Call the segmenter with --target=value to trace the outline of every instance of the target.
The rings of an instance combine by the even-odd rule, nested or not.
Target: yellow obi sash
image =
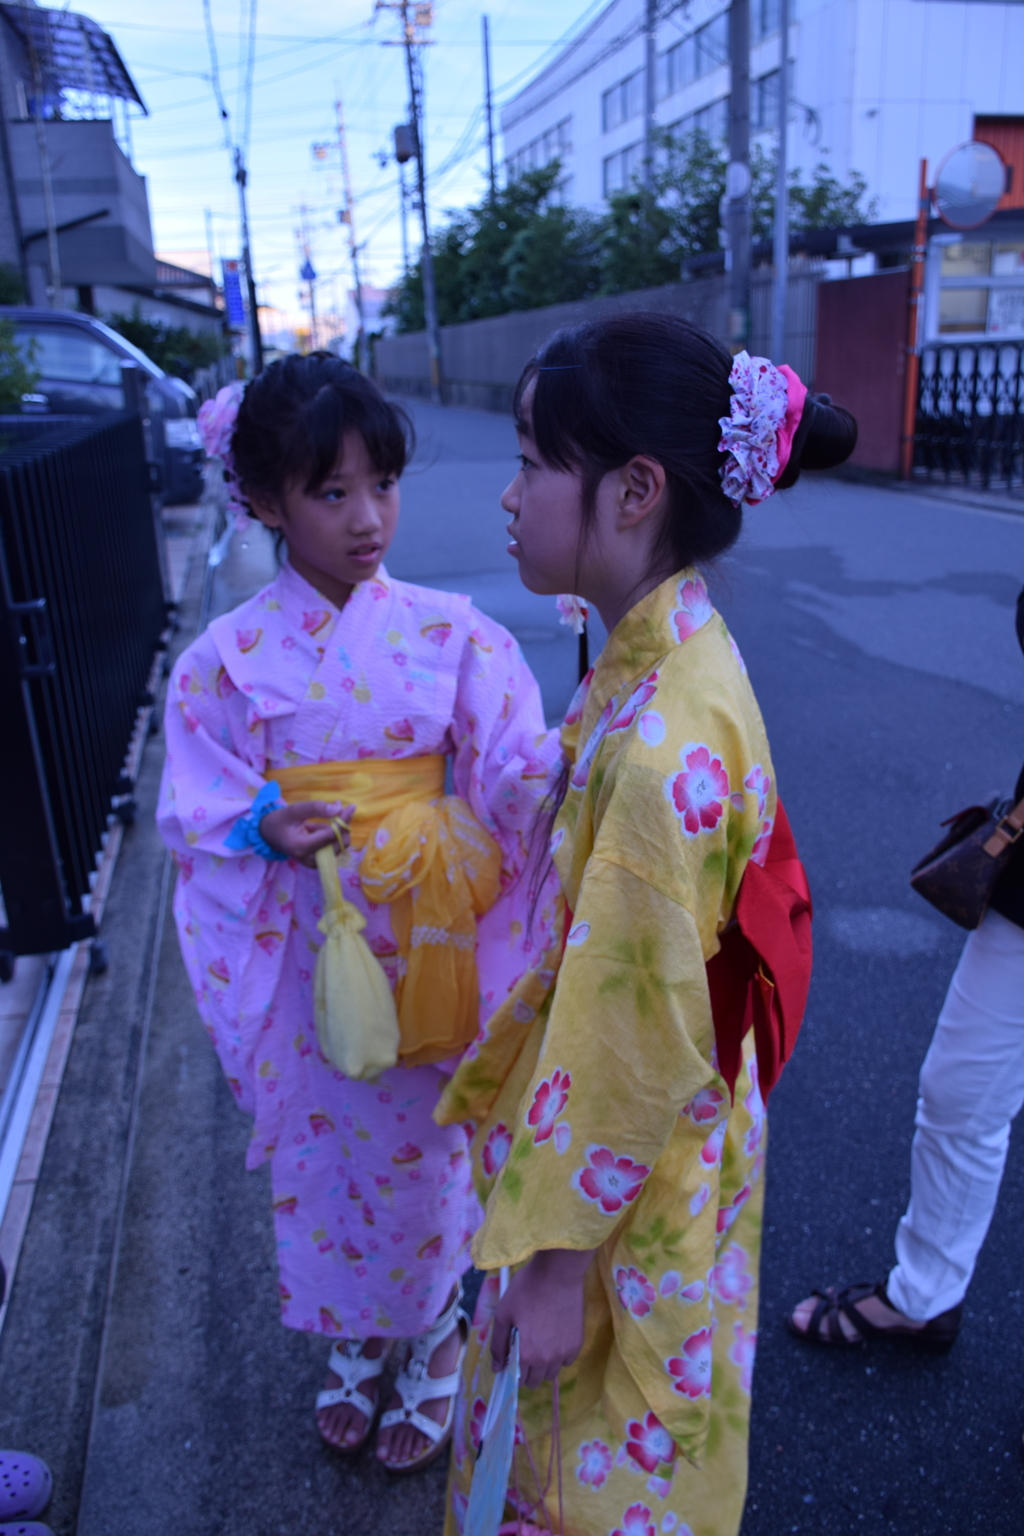
[[[395,997],[400,1035],[398,1057],[407,1066],[441,1061],[465,1049],[479,1028],[479,988],[475,953],[477,917],[491,908],[500,891],[501,850],[460,797],[444,795],[445,756],[432,756],[321,763],[274,770],[267,775],[278,783],[284,801],[325,800],[356,806],[350,823],[351,845],[364,851],[358,875],[365,895],[373,904],[389,903],[397,953],[377,950],[378,960],[397,959],[398,976]]]

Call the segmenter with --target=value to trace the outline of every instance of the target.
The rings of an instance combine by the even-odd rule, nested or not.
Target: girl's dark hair
[[[602,477],[640,453],[659,462],[666,473],[671,502],[654,555],[654,567],[668,574],[687,565],[710,560],[726,551],[740,534],[743,512],[721,490],[720,418],[729,415],[731,357],[726,348],[699,327],[671,314],[637,311],[558,330],[525,368],[513,395],[517,426],[527,428],[544,462],[556,468],[582,473],[583,540],[594,514],[596,493]],[[808,395],[788,466],[778,483],[781,489],[794,484],[802,469],[825,469],[844,463],[856,446],[857,428],[854,416],[825,397]],[[528,425],[522,418],[522,399],[530,382],[536,383]]]
[[[320,351],[305,355],[294,354],[274,362],[248,384],[239,409],[232,440],[235,473],[243,495],[278,498],[289,484],[300,483],[308,494],[321,486],[337,463],[343,434],[354,429],[362,435],[372,465],[383,475],[401,475],[414,448],[414,435],[410,420],[401,408],[387,401],[373,381],[331,353]]]

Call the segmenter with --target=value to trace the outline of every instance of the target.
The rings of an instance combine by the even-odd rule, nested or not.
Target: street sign
[[[246,319],[241,284],[241,262],[237,259],[223,259],[222,264],[224,296],[228,322],[231,327],[245,328]]]
[[[308,258],[303,264],[300,270],[300,278],[306,282],[312,282],[316,281],[317,274]]]
[[[975,141],[961,145],[949,153],[939,167],[934,188],[934,202],[940,217],[954,229],[965,230],[978,227],[991,217],[1006,189],[1007,168],[996,150],[987,143]]]

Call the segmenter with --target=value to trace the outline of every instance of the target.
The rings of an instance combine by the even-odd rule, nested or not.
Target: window
[[[751,131],[756,132],[777,129],[779,114],[779,72],[776,70],[751,83]]]
[[[633,144],[611,156],[606,157],[603,163],[603,191],[606,198],[628,189],[635,177],[639,175],[642,167],[644,146],[642,141]]]
[[[696,79],[727,63],[729,52],[729,11],[724,12],[661,55],[658,62],[657,87],[659,98],[663,99],[679,91]]]
[[[563,160],[572,152],[572,117],[566,117],[510,156],[506,162],[507,174],[510,181],[517,180],[530,170],[544,167],[556,159]]]
[[[985,332],[989,294],[988,288],[943,288],[940,292],[939,330],[942,334]]]
[[[712,141],[725,139],[728,135],[728,97],[722,97],[697,112],[688,114],[669,126],[669,132],[675,139],[680,140],[697,131],[703,132]]]
[[[602,130],[608,132],[643,112],[645,97],[644,69],[639,69],[602,94]]]
[[[729,13],[725,11],[697,31],[695,35],[697,45],[696,66],[696,75],[699,77],[728,62],[729,58]]]
[[[113,350],[76,328],[44,325],[19,324],[17,328],[18,342],[27,353],[29,345],[34,344],[31,356],[32,366],[43,378],[61,382],[121,386],[120,358]]]
[[[766,37],[779,30],[781,17],[779,0],[752,0],[750,15],[751,37],[756,41]]]

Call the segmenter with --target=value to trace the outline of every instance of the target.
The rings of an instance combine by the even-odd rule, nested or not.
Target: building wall
[[[145,179],[136,173],[116,143],[110,120],[52,121],[44,124],[51,165],[57,226],[102,211],[103,217],[58,235],[62,283],[68,286],[108,283],[152,283],[156,274]],[[47,252],[45,207],[35,123],[28,121],[7,123],[24,236],[44,234],[26,247],[31,279],[42,273],[42,289],[45,294]],[[33,292],[32,302],[46,302]]]
[[[973,137],[974,116],[1024,116],[1024,5],[966,0],[791,0],[790,58],[794,61],[788,146],[791,163],[807,172],[822,159],[842,181],[857,170],[866,178],[879,222],[914,217],[918,160],[927,156],[933,169],[948,150]],[[603,161],[643,141],[642,89],[636,114],[606,130],[602,124],[602,94],[644,66],[643,0],[613,0],[591,26],[505,107],[502,116],[505,161],[546,163],[557,152],[565,166],[567,200],[596,209],[604,207]],[[730,72],[724,63],[658,100],[657,119],[665,127],[708,108],[723,114]],[[780,56],[777,8],[770,0],[752,0],[751,79],[764,79],[778,69]],[[693,0],[661,22],[656,36],[659,56],[723,12],[722,0]],[[758,137],[769,150],[776,136],[766,128]]]

